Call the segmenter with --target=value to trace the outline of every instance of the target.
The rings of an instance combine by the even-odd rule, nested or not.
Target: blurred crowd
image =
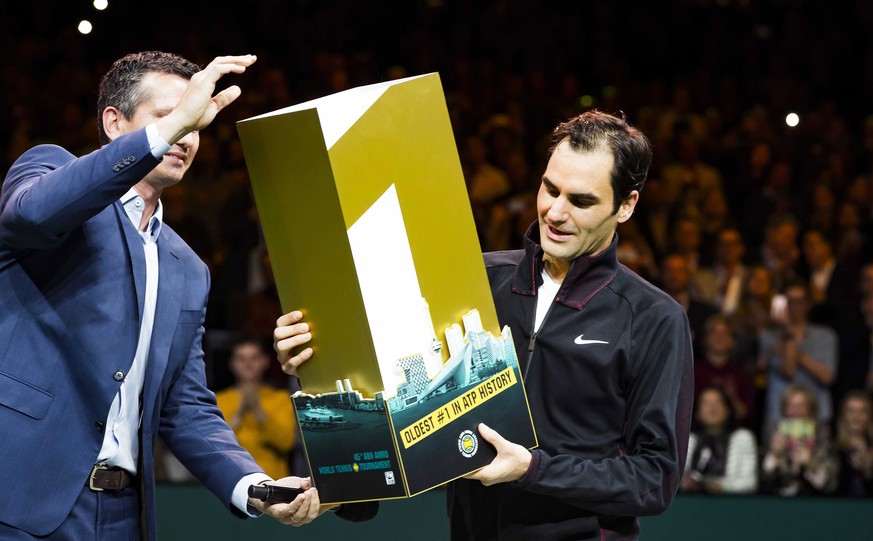
[[[873,3],[860,1],[821,4],[784,1],[684,0],[651,3],[422,0],[405,2],[267,1],[241,7],[191,0],[157,26],[117,29],[126,17],[106,15],[103,25],[116,25],[111,37],[83,37],[61,24],[73,10],[69,3],[35,2],[0,20],[7,57],[0,69],[0,158],[5,168],[28,147],[50,141],[81,155],[97,147],[94,101],[97,81],[113,59],[133,50],[164,48],[202,64],[218,53],[257,53],[260,62],[238,82],[244,95],[203,134],[197,160],[183,184],[163,192],[164,218],[210,266],[213,278],[205,341],[210,384],[217,391],[239,384],[231,352],[243,341],[261,341],[269,350],[274,323],[281,311],[234,121],[356,86],[429,72],[440,74],[483,251],[517,248],[528,225],[536,218],[535,202],[550,127],[590,107],[623,114],[653,140],[655,160],[634,218],[619,228],[619,259],[686,307],[694,337],[697,394],[691,450],[682,489],[689,492],[734,493],[873,495],[873,415],[871,411],[873,316],[873,40]],[[288,386],[276,363],[269,363],[261,379],[272,386]],[[256,393],[250,390],[233,400],[248,405]],[[799,115],[796,127],[785,123],[789,112]]]

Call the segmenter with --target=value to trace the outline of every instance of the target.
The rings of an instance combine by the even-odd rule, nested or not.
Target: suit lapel
[[[142,239],[134,226],[131,222],[121,203],[117,200],[114,205],[119,225],[125,237],[125,245],[132,270],[137,300],[138,318],[137,330],[141,326],[143,314],[145,297],[146,265]]]
[[[158,241],[159,278],[153,330],[144,392],[147,400],[144,404],[153,404],[169,360],[169,350],[179,318],[182,294],[184,287],[184,266],[181,262],[175,240],[164,227]]]

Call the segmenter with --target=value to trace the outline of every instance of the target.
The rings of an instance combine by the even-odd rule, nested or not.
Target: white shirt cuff
[[[250,485],[255,485],[265,481],[272,481],[273,479],[264,473],[254,473],[245,476],[238,482],[233,491],[232,496],[231,503],[240,510],[251,517],[258,517],[262,514],[248,505],[248,489]]]
[[[148,124],[145,129],[151,153],[156,159],[161,160],[164,154],[170,150],[171,145],[164,140],[158,133],[157,128],[155,123]]]

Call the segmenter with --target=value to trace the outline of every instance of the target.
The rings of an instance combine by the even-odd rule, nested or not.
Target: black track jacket
[[[583,256],[575,260],[537,334],[532,336],[538,288],[541,283],[542,254],[536,222],[525,236],[526,249],[485,254],[485,261],[500,324],[511,326],[539,444],[527,475],[517,482],[485,487],[478,481],[458,480],[448,487],[448,506],[453,540],[570,540],[637,539],[639,530],[638,516],[662,513],[667,508],[678,489],[686,458],[693,393],[693,367],[689,326],[683,309],[667,295],[619,263],[616,258],[617,234],[609,248],[594,257]]]

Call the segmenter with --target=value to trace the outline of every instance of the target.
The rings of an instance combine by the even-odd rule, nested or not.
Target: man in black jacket
[[[525,235],[525,249],[484,255],[500,325],[511,327],[540,447],[532,451],[508,441],[483,424],[479,434],[498,450],[492,464],[450,485],[448,492],[452,540],[519,539],[637,539],[639,531],[638,516],[664,512],[678,489],[686,457],[693,387],[691,340],[688,321],[680,304],[618,263],[616,227],[631,217],[651,163],[651,147],[645,136],[622,119],[593,110],[559,125],[553,132],[550,157],[537,198],[538,218]],[[280,318],[275,336],[282,367],[291,371],[313,354],[310,347],[292,356],[292,349],[309,342],[308,326],[297,311]]]

